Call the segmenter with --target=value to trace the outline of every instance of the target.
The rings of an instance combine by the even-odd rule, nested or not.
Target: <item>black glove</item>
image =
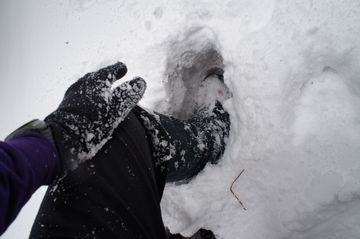
[[[181,120],[154,112],[149,112],[139,107],[135,107],[133,111],[139,117],[143,124],[152,141],[153,153],[155,164],[158,169],[167,182],[186,182],[202,170],[208,162],[215,164],[224,153],[227,139],[229,135],[230,127],[230,119],[229,115],[224,109],[220,102],[216,102],[213,107],[205,107],[196,111],[191,119],[187,120]]]
[[[96,72],[86,74],[76,82],[70,86],[57,110],[46,117],[45,122],[52,130],[54,141],[59,153],[62,163],[62,170],[71,169],[76,168],[78,164],[85,160],[93,157],[96,153],[111,137],[114,130],[127,115],[143,96],[146,88],[146,84],[144,80],[140,78],[136,78],[128,82],[123,83],[114,89],[111,89],[112,84],[117,80],[125,75],[127,71],[126,67],[123,63],[119,63],[103,68]]]
[[[228,113],[224,109],[222,105],[219,101],[216,101],[214,107],[210,112],[208,107],[201,108],[194,113],[194,117],[187,122],[196,126],[199,134],[200,143],[199,144],[203,143],[205,148],[209,155],[209,160],[212,164],[216,164],[219,159],[223,154],[225,150],[226,141],[229,136],[230,126],[230,117]]]

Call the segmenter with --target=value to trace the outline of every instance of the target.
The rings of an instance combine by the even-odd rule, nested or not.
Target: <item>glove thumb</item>
[[[115,112],[114,112],[117,117],[122,119],[126,117],[126,116],[132,109],[140,100],[143,96],[145,92],[147,85],[144,79],[138,77],[134,79],[123,83],[119,86],[114,89],[112,95],[112,100],[111,104]]]

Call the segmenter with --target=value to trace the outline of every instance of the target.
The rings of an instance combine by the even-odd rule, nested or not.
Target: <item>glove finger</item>
[[[121,120],[126,117],[131,110],[140,100],[143,96],[147,86],[146,81],[139,77],[129,81],[125,82],[120,85],[113,90],[112,100],[112,104],[113,112],[116,118],[121,118]]]
[[[94,73],[94,77],[95,81],[99,81],[103,82],[105,80],[109,80],[111,84],[112,83],[121,78],[127,73],[127,68],[125,64],[121,62],[118,62],[114,64],[103,68]]]
[[[217,100],[215,105],[214,112],[216,116],[217,114],[217,117],[219,120],[218,124],[219,123],[221,122],[220,126],[222,127],[224,131],[224,135],[227,136],[229,135],[230,125],[230,116],[228,112],[224,109],[222,104],[218,101]]]
[[[92,76],[89,80],[88,82],[91,88],[92,86],[93,88],[94,89],[99,89],[110,88],[112,83],[121,78],[127,73],[127,69],[125,65],[125,64],[118,62],[114,64],[103,68],[92,74]]]
[[[83,93],[89,96],[95,94],[101,90],[106,89],[106,88],[110,89],[112,83],[121,78],[127,73],[127,69],[126,65],[120,62],[114,64],[103,68],[95,72],[88,73],[81,78],[76,82],[69,87],[65,94],[65,97],[71,94],[81,94]]]

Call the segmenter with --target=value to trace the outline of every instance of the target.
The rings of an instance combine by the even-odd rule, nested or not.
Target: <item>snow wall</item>
[[[148,89],[141,105],[152,108],[166,96],[163,84],[168,42],[185,29],[194,26],[204,26],[214,31],[226,62],[225,80],[232,90],[233,98],[225,103],[231,117],[231,133],[226,152],[219,165],[209,166],[188,185],[168,185],[162,203],[165,224],[174,232],[190,235],[201,227],[212,229],[219,239],[351,239],[360,238],[360,34],[360,2],[356,0],[257,0],[196,0],[155,0],[151,1],[129,0],[83,0],[35,1],[5,0],[0,2],[0,71],[2,75],[0,90],[1,124],[0,135],[2,139],[11,131],[32,118],[43,118],[58,105],[67,87],[83,74],[119,60],[127,63],[129,70],[126,80],[138,74],[148,81]],[[2,238],[27,238],[45,189],[40,188]],[[233,186],[234,192],[248,209],[243,209],[230,190],[230,185],[244,168],[244,172]]]

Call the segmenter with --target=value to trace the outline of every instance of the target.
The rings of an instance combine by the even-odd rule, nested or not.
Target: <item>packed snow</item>
[[[166,96],[164,81],[170,43],[186,29],[196,26],[205,27],[213,32],[225,60],[225,82],[229,87],[233,97],[225,102],[225,108],[229,111],[232,122],[228,147],[218,165],[210,165],[188,184],[167,186],[162,203],[164,221],[171,231],[191,235],[201,227],[213,230],[218,239],[360,239],[360,47],[360,2],[356,0],[257,0],[197,0],[152,1],[128,0],[81,0],[35,1],[5,0],[0,3],[0,21],[1,43],[0,70],[2,74],[0,100],[2,112],[0,134],[2,139],[14,129],[33,118],[43,118],[57,107],[67,87],[85,73],[118,61],[124,61],[128,67],[127,81],[138,74],[147,81],[148,87],[141,105],[154,109]],[[44,192],[43,187],[32,198],[2,238],[27,238]],[[230,190],[233,181],[233,189],[247,210],[242,207]],[[246,169],[235,183],[236,178],[243,169]]]

